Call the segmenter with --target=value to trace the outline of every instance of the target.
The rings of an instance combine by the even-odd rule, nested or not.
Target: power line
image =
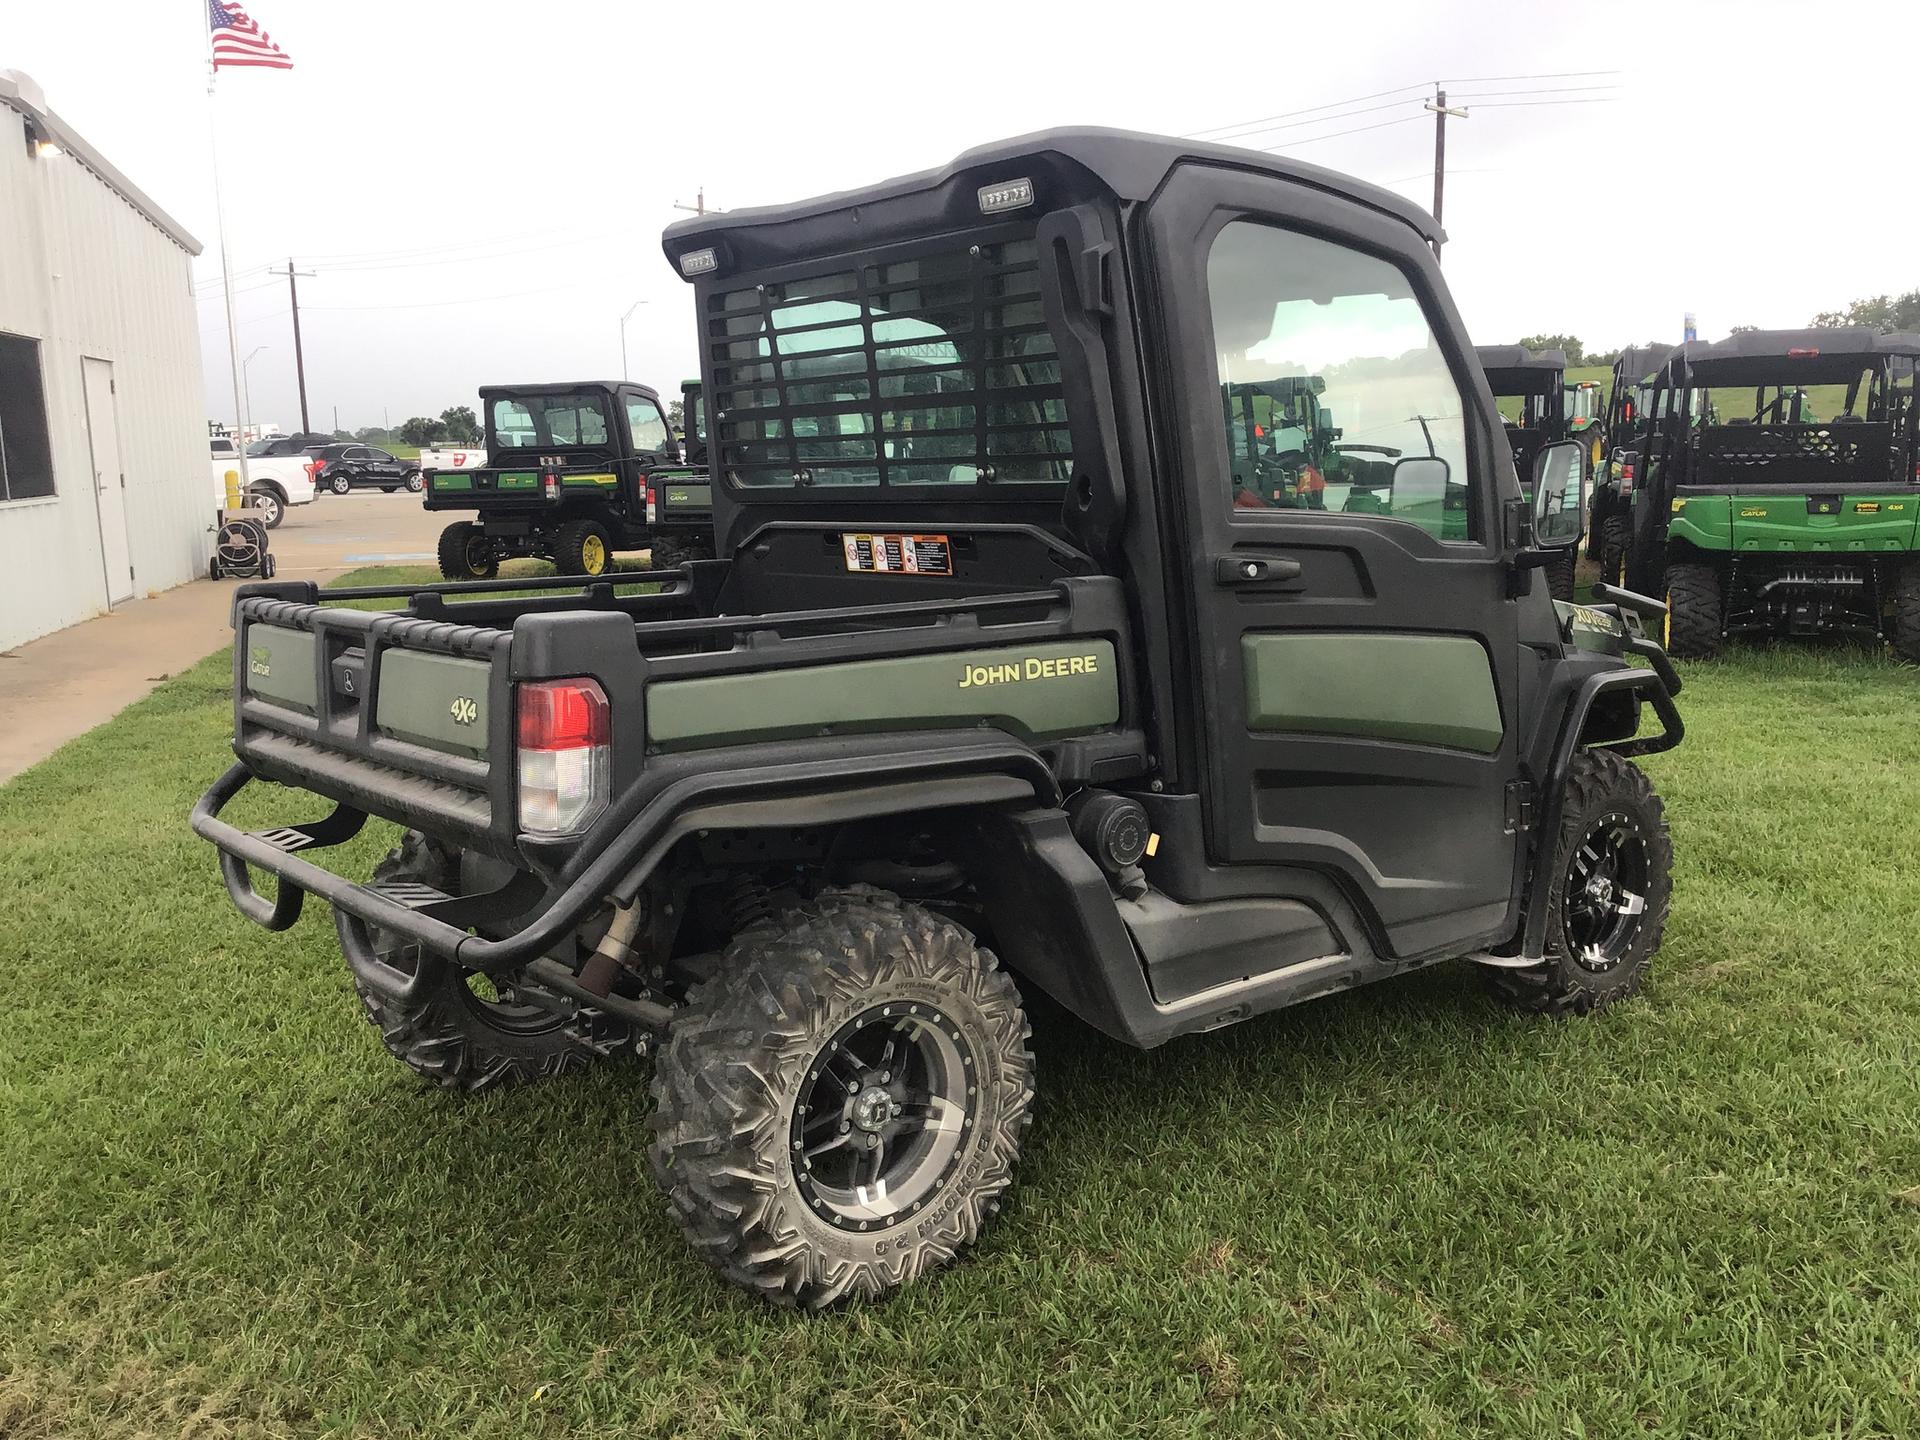
[[[1379,105],[1369,106],[1337,114],[1299,120],[1256,128],[1217,138],[1215,144],[1241,140],[1253,135],[1270,133],[1274,131],[1332,123],[1363,115],[1375,113],[1417,103],[1417,97],[1409,96]]]
[[[1474,109],[1540,106],[1617,103],[1616,97],[1594,97],[1585,99],[1494,101],[1484,102],[1474,106]]]
[[[1254,147],[1270,153],[1351,135],[1421,120],[1425,117],[1421,113],[1372,124],[1286,142],[1276,146]]]
[[[1454,84],[1502,83],[1554,79],[1585,78],[1623,74],[1619,69],[1572,72],[1559,72],[1479,77],[1455,77],[1443,83]]]
[[[1464,92],[1452,91],[1454,98],[1467,98],[1521,95],[1555,95],[1585,92],[1614,91],[1622,88],[1617,82],[1602,85],[1549,87],[1529,89]]]
[[[594,281],[583,280],[563,285],[524,291],[491,295],[458,297],[439,301],[347,306],[326,306],[310,305],[306,307],[309,311],[349,312],[402,310],[486,303],[502,300],[554,293],[595,285]]]
[[[1238,131],[1248,127],[1261,126],[1273,121],[1287,120],[1299,116],[1337,109],[1414,90],[1425,90],[1423,82],[1345,99],[1260,118],[1235,122],[1188,133],[1181,138],[1200,138],[1217,136],[1222,131]],[[1329,115],[1329,119],[1341,118]]]

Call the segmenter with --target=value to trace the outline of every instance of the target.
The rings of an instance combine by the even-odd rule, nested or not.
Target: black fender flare
[[[1541,784],[1533,850],[1525,893],[1521,955],[1540,956],[1544,944],[1550,899],[1546,873],[1563,816],[1565,787],[1575,751],[1581,748],[1604,749],[1629,757],[1663,752],[1677,746],[1684,737],[1684,725],[1666,680],[1657,671],[1623,667],[1586,676],[1568,699]],[[1652,705],[1664,728],[1660,734],[1581,746],[1581,738],[1595,701],[1604,694],[1633,691]]]

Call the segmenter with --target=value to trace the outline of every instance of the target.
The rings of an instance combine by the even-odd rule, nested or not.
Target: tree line
[[[1920,332],[1920,289],[1894,296],[1880,295],[1854,300],[1843,309],[1818,312],[1808,323],[1811,328],[1829,328],[1845,326],[1863,326],[1882,334],[1901,332]],[[1570,366],[1611,366],[1621,353],[1620,349],[1588,351],[1579,337],[1569,334],[1542,334],[1524,337],[1519,343],[1532,350],[1560,349],[1565,352]],[[1740,323],[1729,328],[1729,334],[1749,333],[1761,327]],[[1655,348],[1673,343],[1669,341],[1650,341],[1645,348]]]

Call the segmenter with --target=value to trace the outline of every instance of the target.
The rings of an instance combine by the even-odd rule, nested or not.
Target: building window
[[[46,497],[55,494],[38,340],[0,333],[0,502]]]

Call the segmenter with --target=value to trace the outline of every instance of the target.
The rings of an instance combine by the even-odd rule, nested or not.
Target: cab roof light
[[[715,247],[704,247],[683,253],[679,259],[679,266],[684,277],[690,278],[715,272],[719,266]]]
[[[1789,358],[1817,358],[1821,352],[1819,347],[1807,346],[1791,347],[1786,352]]]
[[[1035,192],[1032,180],[1025,177],[979,188],[977,192],[978,207],[983,215],[999,214],[1031,207],[1035,202]]]

